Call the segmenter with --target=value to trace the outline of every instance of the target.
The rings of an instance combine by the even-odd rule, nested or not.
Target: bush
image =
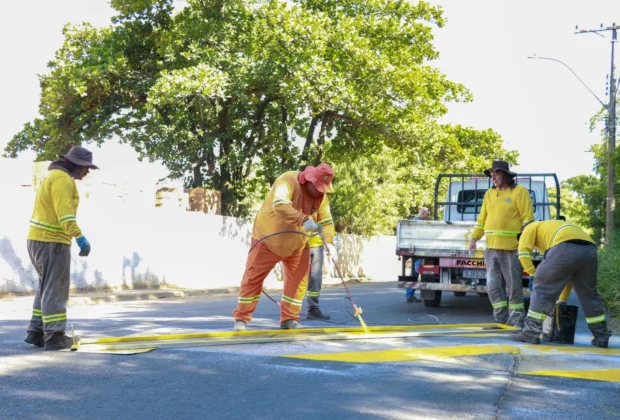
[[[598,290],[602,297],[609,316],[616,320],[615,325],[616,328],[620,327],[620,291],[620,235],[617,235],[611,245],[607,245],[599,251],[598,280]]]

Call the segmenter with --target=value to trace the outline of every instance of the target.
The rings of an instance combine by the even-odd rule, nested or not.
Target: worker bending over
[[[239,295],[237,308],[232,312],[235,320],[233,331],[244,331],[259,301],[264,280],[278,262],[283,262],[284,282],[281,304],[280,324],[283,329],[301,328],[299,319],[303,298],[298,292],[299,285],[309,274],[310,253],[307,234],[318,234],[320,223],[330,221],[329,206],[321,203],[328,200],[326,193],[333,193],[332,181],[334,174],[332,168],[323,162],[316,167],[308,166],[303,172],[291,171],[285,173],[276,179],[254,221],[252,237],[252,247],[249,253]],[[325,241],[335,252],[333,229],[325,229],[324,235]],[[311,218],[316,212],[316,222]],[[280,233],[287,231],[294,231],[291,233]]]
[[[531,276],[532,288],[531,302],[523,330],[510,336],[510,340],[536,344],[540,343],[539,336],[542,330],[542,323],[553,310],[557,300],[564,288],[570,282],[583,308],[588,326],[594,337],[591,344],[598,347],[607,348],[611,332],[607,325],[602,300],[597,290],[597,247],[589,235],[580,228],[564,221],[551,220],[528,223],[523,228],[519,243],[519,258],[524,269]],[[531,254],[534,248],[545,255],[537,269],[533,264]]]

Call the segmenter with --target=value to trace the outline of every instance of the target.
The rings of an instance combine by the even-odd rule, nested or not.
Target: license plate
[[[466,278],[475,279],[482,279],[486,278],[486,272],[485,270],[466,269],[462,271],[464,272],[463,273],[462,277]]]

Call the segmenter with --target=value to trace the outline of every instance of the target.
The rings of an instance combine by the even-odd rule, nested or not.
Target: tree
[[[437,125],[429,141],[409,148],[394,149],[386,146],[379,152],[358,156],[332,147],[326,157],[333,162],[338,179],[337,192],[331,199],[330,204],[338,232],[367,235],[384,234],[393,234],[397,220],[415,216],[420,206],[426,206],[433,209],[435,180],[440,173],[480,173],[489,166],[494,158],[501,157],[511,163],[516,163],[517,152],[503,150],[501,137],[491,130],[480,131],[459,126]],[[439,197],[444,197],[446,192],[442,190]]]
[[[173,177],[184,177],[187,185],[215,188],[222,192],[222,211],[224,215],[248,216],[251,195],[259,193],[282,172],[320,161],[346,150],[346,156],[381,162],[383,150],[415,151],[441,163],[441,150],[451,150],[458,143],[465,151],[478,148],[473,141],[487,137],[488,133],[437,125],[435,121],[446,112],[446,102],[471,100],[469,93],[461,84],[453,83],[428,63],[439,56],[432,46],[432,28],[444,26],[441,9],[428,4],[389,0],[190,0],[175,14],[172,0],[111,0],[118,13],[109,27],[98,30],[89,25],[67,25],[64,30],[65,41],[41,79],[40,117],[27,124],[6,147],[9,157],[30,148],[43,160],[68,149],[70,145],[88,142],[102,143],[114,138],[133,146],[143,158],[163,161]],[[489,159],[472,154],[472,160]],[[455,166],[466,160],[455,159]]]
[[[607,148],[606,130],[601,130],[601,143],[592,146],[590,150],[594,155],[594,172],[599,176],[587,175],[580,175],[569,179],[561,184],[567,188],[578,198],[579,202],[565,207],[565,211],[570,220],[590,231],[596,241],[601,241],[605,227],[606,213],[606,197],[607,163],[609,159]],[[607,112],[604,108],[590,119],[590,130],[595,131],[600,123],[606,123]],[[616,209],[615,221],[616,225],[616,231],[620,230],[619,210]],[[615,197],[617,202],[620,202],[620,190],[616,187]],[[620,165],[616,162],[616,173],[619,173]],[[618,159],[618,153],[615,158]]]

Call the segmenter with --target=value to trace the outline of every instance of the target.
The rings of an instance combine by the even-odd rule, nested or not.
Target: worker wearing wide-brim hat
[[[49,172],[42,182],[37,192],[28,235],[27,246],[31,261],[39,276],[39,282],[34,299],[32,316],[25,341],[38,347],[43,347],[47,350],[57,350],[69,348],[80,338],[67,336],[65,332],[67,320],[66,307],[69,295],[70,281],[71,246],[74,237],[80,249],[79,255],[85,257],[89,255],[91,247],[77,223],[76,216],[79,203],[79,196],[75,180],[81,180],[88,174],[90,169],[99,169],[93,162],[92,153],[83,147],[74,146],[70,151],[49,165]]]
[[[474,254],[476,250],[476,242],[486,235],[486,248],[484,252],[485,264],[487,268],[487,290],[496,322],[513,326],[522,326],[524,317],[523,284],[522,268],[517,255],[518,242],[517,237],[522,226],[534,219],[533,204],[528,190],[515,182],[516,173],[510,171],[509,165],[506,161],[495,160],[490,167],[483,172],[492,179],[493,186],[485,193],[480,213],[475,225],[469,249]],[[510,295],[509,302],[505,299],[507,287]]]
[[[299,315],[302,305],[305,288],[299,289],[300,284],[308,277],[310,258],[308,235],[319,233],[319,226],[331,222],[331,214],[321,204],[328,199],[326,194],[334,191],[332,184],[334,173],[331,167],[324,162],[315,167],[309,165],[302,172],[294,171],[286,172],[276,179],[254,221],[252,236],[252,247],[249,253],[238,299],[238,306],[233,312],[235,332],[245,330],[259,301],[264,280],[278,262],[282,262],[284,274],[284,282],[281,302],[280,321],[281,328],[286,329],[300,328]],[[325,241],[333,256],[335,256],[333,229],[325,229],[323,233]],[[316,214],[316,222],[311,216]]]

